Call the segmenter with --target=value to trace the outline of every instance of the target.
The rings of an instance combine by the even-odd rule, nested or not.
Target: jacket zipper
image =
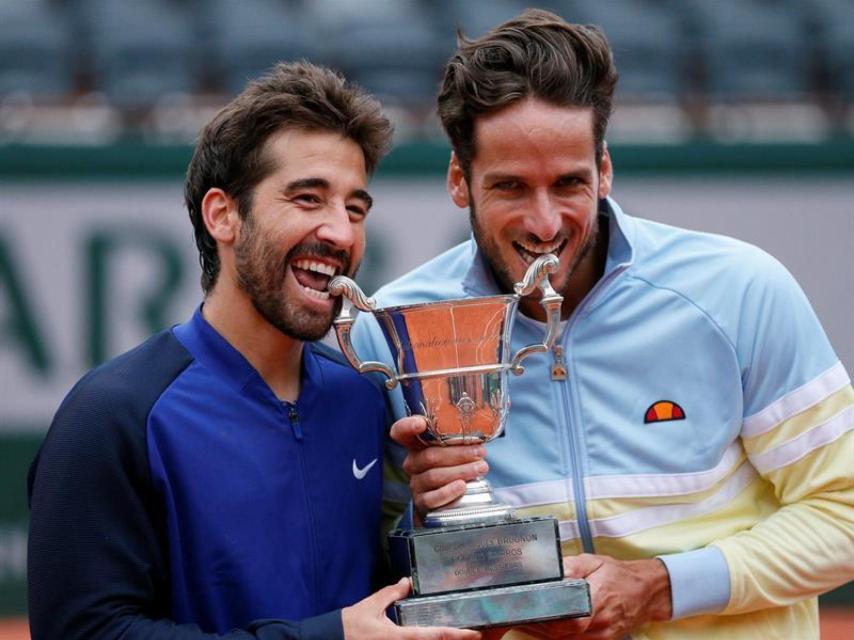
[[[551,379],[554,381],[565,381],[567,378],[567,372],[563,354],[563,348],[561,344],[557,343],[553,347],[553,363],[551,369]]]
[[[319,581],[318,571],[319,564],[317,561],[317,548],[314,533],[316,530],[316,525],[309,498],[308,498],[306,470],[304,456],[301,447],[298,454],[303,489],[303,495],[306,513],[308,514],[310,536],[309,534],[312,572],[312,591],[316,608],[319,601],[318,587]],[[288,418],[290,426],[298,443],[301,444],[303,440],[303,432],[298,412],[294,404],[286,403],[288,408]]]
[[[573,427],[573,420],[572,403],[569,397],[571,390],[569,385],[564,385],[560,393],[566,418],[569,445],[572,468],[573,495],[576,505],[576,517],[583,548],[585,552],[594,553],[594,549],[587,511],[584,477],[581,466],[580,435],[576,433]],[[601,290],[612,280],[629,266],[624,264],[619,266],[597,283],[574,311],[568,321],[564,331],[554,349],[555,362],[552,368],[552,379],[556,381],[565,381],[568,377],[568,364],[564,359],[564,345],[568,342],[569,336],[582,308],[590,305]],[[555,376],[556,368],[559,375],[563,369],[563,377]],[[583,425],[579,425],[579,429],[583,430]]]
[[[288,416],[290,425],[296,440],[301,442],[303,439],[303,433],[298,414],[295,405],[289,404],[288,407]],[[302,461],[301,456],[300,459]]]
[[[583,481],[584,477],[582,472],[580,446],[577,441],[579,436],[575,431],[573,424],[573,415],[568,395],[571,391],[569,385],[563,385],[560,391],[564,412],[571,465],[571,471],[573,491],[573,497],[575,501],[576,518],[578,525],[579,533],[584,551],[590,554],[594,552],[592,539],[586,509],[586,498]],[[569,326],[566,327],[565,336],[561,336],[561,345],[568,339]]]

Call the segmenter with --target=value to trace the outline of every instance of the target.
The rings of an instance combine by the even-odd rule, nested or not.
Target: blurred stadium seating
[[[439,135],[431,107],[442,64],[453,49],[455,28],[476,36],[529,5],[518,0],[371,0],[144,0],[129,2],[103,0],[0,0],[0,143],[53,139],[90,144],[137,136],[171,141],[190,140],[211,110],[240,89],[245,81],[278,60],[306,57],[333,66],[381,97],[394,110],[403,139],[428,139]],[[612,134],[636,141],[686,141],[700,139],[821,140],[854,134],[854,1],[843,0],[545,0],[538,5],[556,11],[569,20],[602,25],[611,40],[620,72],[619,109]]]

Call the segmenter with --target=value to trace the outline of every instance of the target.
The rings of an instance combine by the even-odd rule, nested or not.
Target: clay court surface
[[[821,611],[821,640],[851,640],[854,636],[854,610],[847,609],[843,610],[826,608]],[[0,619],[0,640],[29,640],[27,622],[23,619]]]

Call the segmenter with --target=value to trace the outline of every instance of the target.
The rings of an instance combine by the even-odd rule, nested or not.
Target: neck
[[[239,289],[215,286],[213,291],[206,297],[202,311],[205,320],[247,359],[278,398],[293,402],[299,396],[303,342],[285,335],[274,327],[261,316],[246,296]]]
[[[604,224],[600,224],[595,243],[576,267],[569,281],[569,285],[562,293],[564,297],[561,313],[563,319],[568,318],[601,278],[603,277],[607,260],[609,240],[609,230],[607,220]]]

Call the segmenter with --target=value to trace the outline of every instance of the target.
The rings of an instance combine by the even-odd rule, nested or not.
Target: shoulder
[[[730,237],[687,230],[647,221],[637,220],[635,262],[629,270],[627,282],[635,299],[643,299],[652,313],[667,308],[672,318],[674,306],[658,305],[657,309],[650,309],[653,300],[671,302],[675,305],[688,305],[712,322],[732,346],[744,371],[754,368],[757,362],[766,362],[766,367],[761,376],[771,376],[767,361],[772,353],[791,353],[790,362],[775,367],[777,372],[788,379],[796,369],[802,381],[830,367],[837,360],[812,306],[796,280],[778,260],[758,247]],[[646,295],[654,288],[659,295]],[[786,389],[798,384],[786,382]]]
[[[97,367],[84,376],[71,390],[61,404],[55,416],[48,439],[58,436],[57,431],[72,432],[81,443],[95,437],[95,431],[108,431],[111,436],[119,436],[124,430],[137,428],[143,433],[146,418],[153,405],[168,387],[192,361],[192,357],[174,337],[169,330],[157,334],[135,348]]]
[[[374,296],[380,306],[391,306],[436,300],[463,297],[462,281],[471,266],[475,250],[473,240],[468,240],[444,252],[379,289]]]
[[[139,346],[92,370],[78,382],[65,399],[59,411],[94,405],[113,412],[123,411],[144,410],[149,407],[183,370],[192,362],[193,357],[167,329],[153,336]]]
[[[773,270],[779,267],[779,263],[765,251],[752,244],[724,235],[686,229],[652,221],[635,218],[635,237],[639,261],[643,268],[651,269],[659,265],[667,267],[677,264],[690,264],[695,262],[704,266],[718,264],[735,269],[747,267]]]
[[[55,477],[87,475],[95,482],[109,482],[116,477],[112,472],[121,468],[126,475],[143,477],[146,469],[146,421],[151,408],[163,392],[192,361],[191,356],[169,331],[163,331],[132,350],[90,371],[68,393],[56,413],[43,443],[31,468],[30,483],[31,490],[37,474]]]
[[[630,273],[654,286],[670,289],[679,293],[702,307],[718,307],[723,294],[735,304],[761,290],[797,288],[794,278],[779,261],[762,249],[746,242],[722,235],[684,229],[646,220],[636,219],[636,259]]]

